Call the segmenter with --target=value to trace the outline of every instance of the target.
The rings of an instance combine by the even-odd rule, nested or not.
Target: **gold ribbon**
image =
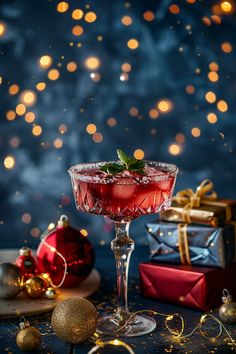
[[[183,206],[183,210],[181,216],[183,221],[187,223],[191,223],[192,222],[190,214],[191,209],[200,207],[202,204],[206,205],[210,205],[219,206],[225,208],[226,218],[226,222],[230,221],[232,217],[231,209],[228,204],[222,202],[216,201],[217,197],[217,193],[213,189],[213,184],[211,180],[206,179],[197,187],[195,192],[191,189],[186,189],[179,192],[173,198],[179,205]]]
[[[190,265],[191,264],[191,260],[190,255],[188,241],[187,228],[188,224],[185,224],[181,223],[179,224],[178,225],[178,240],[179,250],[181,262],[182,264],[186,264]]]

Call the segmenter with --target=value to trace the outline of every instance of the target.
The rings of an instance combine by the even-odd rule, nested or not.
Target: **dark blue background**
[[[179,166],[180,172],[176,189],[194,187],[205,178],[211,178],[220,197],[236,198],[235,179],[236,166],[235,143],[236,126],[235,115],[236,78],[235,63],[235,14],[220,14],[222,24],[217,24],[211,19],[213,6],[217,1],[196,1],[193,5],[184,0],[174,2],[180,6],[180,12],[174,15],[168,9],[172,2],[168,0],[152,1],[119,1],[101,0],[91,2],[90,9],[85,8],[88,1],[69,1],[70,5],[68,12],[60,13],[56,11],[58,1],[0,0],[0,19],[7,27],[5,34],[0,39],[0,75],[3,81],[0,87],[0,221],[1,247],[20,247],[25,241],[31,246],[38,245],[38,238],[31,235],[33,229],[37,229],[36,234],[43,231],[51,222],[55,222],[62,213],[66,213],[74,226],[88,230],[89,235],[94,242],[108,242],[111,237],[111,227],[100,217],[78,213],[75,208],[67,169],[72,165],[79,162],[114,159],[116,148],[123,148],[131,154],[140,147],[145,153],[145,158],[172,162]],[[26,123],[22,115],[11,121],[6,120],[6,111],[15,108],[19,101],[20,93],[13,96],[8,93],[9,86],[16,82],[20,87],[20,92],[27,89],[35,91],[35,83],[45,81],[48,87],[42,92],[37,92],[37,100],[34,106],[27,109],[36,113],[35,123],[43,127],[43,133],[38,137],[32,135],[32,124]],[[86,57],[97,56],[102,63],[98,71],[101,76],[100,82],[94,82],[84,64]],[[148,114],[160,99],[169,99],[174,107],[169,113],[160,115],[155,121]],[[84,19],[76,21],[70,17],[74,8],[81,8],[84,12],[93,11],[98,15],[95,23],[86,23]],[[226,113],[218,112],[216,104],[207,103],[204,97],[208,90],[216,92],[217,100],[224,99],[229,105]],[[133,236],[141,242],[145,242],[143,225],[145,218],[141,218],[132,225]],[[177,133],[184,134],[185,142],[180,144],[181,154],[172,156],[167,148],[175,142]],[[96,144],[86,130],[88,123],[96,124],[98,132],[102,133],[103,140]],[[219,64],[219,80],[215,83],[208,80],[209,65],[212,61]],[[53,63],[50,69],[40,69],[38,59],[45,54],[52,56]],[[120,81],[121,65],[128,61],[132,66],[128,81]],[[50,81],[46,74],[52,67],[60,70],[60,78],[56,81]],[[76,23],[84,27],[84,34],[77,38],[70,32]],[[5,169],[4,160],[9,154],[15,157],[14,169]],[[126,42],[131,38],[139,39],[139,47],[135,50],[128,49]],[[210,124],[205,117],[210,112],[215,112],[219,118],[217,124]],[[220,47],[223,42],[230,42],[233,47],[232,53],[225,54]],[[66,64],[71,61],[77,62],[78,68],[76,72],[71,73],[66,70]],[[144,20],[143,13],[148,10],[154,11],[155,19],[150,22]],[[131,26],[124,26],[120,19],[125,15],[132,16],[133,22]],[[55,138],[61,138],[64,144],[61,149],[56,149],[53,144]],[[192,137],[191,130],[194,126],[202,130],[199,138]],[[58,131],[59,124],[66,124],[69,130],[62,136]],[[32,216],[29,224],[22,223],[22,216],[25,212]],[[185,92],[187,84],[195,86],[195,93],[191,95]],[[115,117],[117,125],[111,128],[107,123],[108,117]],[[19,138],[19,145],[16,149],[10,144],[13,137]],[[134,117],[129,113],[131,107],[138,108],[138,115]],[[210,27],[201,20],[204,16],[210,19]],[[104,37],[100,42],[98,36]]]

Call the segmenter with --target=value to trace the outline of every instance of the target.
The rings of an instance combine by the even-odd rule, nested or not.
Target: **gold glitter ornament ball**
[[[31,327],[28,321],[24,321],[26,322],[21,323],[21,329],[18,333],[16,337],[16,343],[20,350],[24,352],[35,352],[36,349],[40,346],[41,342],[41,336],[39,330],[33,327]]]
[[[32,298],[38,298],[42,296],[45,292],[46,290],[45,283],[42,278],[38,276],[34,276],[26,281],[25,286],[26,291],[28,295]]]
[[[54,310],[52,314],[51,322],[53,330],[59,338],[63,341],[71,344],[75,344],[82,343],[89,339],[93,334],[95,332],[98,320],[98,314],[95,308],[92,303],[85,299],[80,297],[74,297],[65,300],[58,304]]]
[[[223,295],[222,299],[223,303],[220,307],[219,310],[219,316],[222,322],[229,324],[231,324],[236,323],[236,303],[232,301],[232,297],[229,293],[227,289],[224,289],[223,291]]]

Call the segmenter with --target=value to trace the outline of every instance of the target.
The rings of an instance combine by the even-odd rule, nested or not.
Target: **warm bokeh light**
[[[217,118],[216,114],[212,113],[210,113],[207,115],[207,119],[209,123],[214,124],[216,123],[218,119]]]
[[[57,5],[57,11],[61,13],[63,13],[67,11],[69,7],[69,4],[67,2],[63,1],[61,3],[60,1]]]
[[[134,117],[138,116],[139,112],[137,108],[135,107],[131,107],[129,110],[129,112],[130,116]]]
[[[126,72],[130,72],[132,68],[131,64],[126,62],[127,63],[123,63],[121,67],[122,71],[128,73]]]
[[[207,26],[211,26],[211,20],[207,17],[204,16],[202,19],[203,23]]]
[[[209,65],[209,69],[212,71],[218,71],[219,69],[219,65],[215,62],[211,62]]]
[[[195,127],[193,129],[192,127],[191,133],[193,137],[198,138],[201,134],[201,130],[199,128]]]
[[[44,82],[40,82],[36,84],[36,88],[38,91],[42,91],[46,88],[46,84]]]
[[[89,236],[88,235],[88,231],[85,229],[80,229],[80,233],[85,237]]]
[[[83,34],[84,31],[82,26],[78,25],[77,25],[72,28],[72,32],[75,36],[79,36]]]
[[[108,126],[113,127],[117,125],[117,120],[113,117],[111,117],[107,119],[107,122]]]
[[[139,43],[137,39],[130,39],[129,41],[128,39],[127,45],[130,49],[134,50],[138,48],[139,44]]]
[[[40,236],[40,230],[37,228],[32,228],[30,232],[31,236],[36,238]]]
[[[127,81],[129,78],[128,74],[126,73],[122,73],[120,76],[120,81]]]
[[[75,9],[72,13],[72,17],[74,20],[78,20],[82,19],[82,18],[84,14],[82,10],[80,9]]]
[[[228,109],[228,105],[226,101],[222,100],[221,100],[217,102],[217,109],[221,112],[226,112]]]
[[[67,133],[68,129],[68,128],[66,124],[60,124],[58,128],[58,132],[63,135],[63,134]]]
[[[216,100],[216,96],[214,92],[210,91],[209,91],[205,94],[205,98],[208,103],[214,103]]]
[[[227,13],[231,12],[232,8],[232,4],[228,1],[223,1],[220,5],[222,10],[226,13]]]
[[[142,160],[143,159],[145,155],[143,150],[141,149],[136,149],[134,152],[134,157],[139,160]]]
[[[84,18],[86,22],[91,23],[92,23],[96,21],[97,17],[96,13],[92,12],[88,12],[85,16]]]
[[[20,98],[21,102],[22,102],[27,106],[31,106],[35,103],[37,98],[36,94],[32,91],[30,90],[26,90],[28,91],[23,91],[20,96]]]
[[[168,100],[162,100],[157,103],[157,107],[162,113],[166,113],[170,111],[172,108],[172,103]]]
[[[75,72],[77,69],[77,63],[73,61],[69,62],[68,62],[66,67],[69,72]]]
[[[100,61],[98,57],[88,57],[85,61],[85,67],[90,70],[95,70],[99,68],[100,66]]]
[[[35,118],[36,118],[34,113],[32,112],[27,112],[25,116],[25,120],[27,123],[31,123],[34,122]]]
[[[6,25],[2,22],[0,22],[0,37],[3,37],[6,31]]]
[[[154,20],[155,16],[153,12],[151,11],[147,11],[143,13],[143,17],[146,21],[150,21],[149,22]]]
[[[26,108],[24,104],[18,104],[16,107],[16,113],[21,116],[22,115],[24,115],[26,111]]]
[[[217,15],[221,15],[222,14],[222,10],[220,5],[218,4],[214,4],[212,7],[212,12]]]
[[[56,69],[51,69],[48,73],[48,78],[53,81],[57,80],[59,78],[60,74],[58,70]]]
[[[93,134],[96,133],[97,129],[96,125],[91,123],[87,125],[86,130],[89,134]]]
[[[233,48],[232,44],[228,42],[225,42],[221,44],[221,48],[223,52],[227,53],[227,54],[232,52]]]
[[[21,218],[22,222],[26,224],[29,224],[31,222],[32,218],[30,214],[28,213],[24,213]]]
[[[47,55],[42,56],[39,60],[39,64],[41,68],[47,68],[51,66],[52,62],[53,61],[51,56]]]
[[[101,79],[101,75],[99,73],[95,73],[93,71],[90,75],[90,78],[95,82],[99,82]]]
[[[217,82],[219,78],[219,76],[217,72],[213,71],[212,71],[208,73],[208,79],[213,82]]]
[[[17,137],[12,137],[10,140],[10,145],[14,148],[18,148],[20,144],[20,139]]]
[[[123,16],[121,20],[122,24],[126,26],[127,26],[131,25],[133,21],[131,17],[129,16]]]
[[[32,134],[35,136],[40,136],[42,133],[42,127],[39,125],[35,125],[32,129]]]
[[[157,119],[159,117],[159,113],[157,109],[152,109],[149,111],[149,115],[151,119]]]
[[[55,148],[58,149],[62,148],[63,146],[63,140],[59,138],[58,138],[54,140],[54,144],[53,142]]]
[[[169,10],[172,14],[176,14],[180,13],[180,8],[177,4],[173,4],[169,6]]]
[[[220,25],[222,21],[220,16],[216,15],[212,15],[211,18],[212,21],[219,25]]]
[[[180,154],[181,150],[181,147],[177,144],[171,144],[168,148],[169,153],[172,155],[176,155]]]
[[[6,156],[4,160],[4,165],[6,169],[12,169],[15,165],[15,161],[14,157],[9,155],[10,156]]]
[[[184,134],[183,133],[179,133],[177,134],[176,134],[175,138],[177,143],[182,144],[184,144],[186,139]]]
[[[185,87],[185,91],[189,94],[194,94],[195,92],[195,87],[192,85],[190,84]]]
[[[7,120],[12,121],[16,118],[16,114],[15,111],[11,110],[10,110],[6,112],[6,116]]]
[[[19,85],[15,84],[12,84],[9,88],[8,92],[10,93],[8,94],[14,95],[18,93],[20,89]]]
[[[93,135],[93,137],[92,138],[95,143],[99,143],[102,142],[103,138],[103,135],[101,133],[97,132]]]

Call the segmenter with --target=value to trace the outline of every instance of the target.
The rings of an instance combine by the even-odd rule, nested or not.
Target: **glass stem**
[[[115,222],[115,237],[111,243],[111,248],[114,253],[116,262],[117,278],[117,306],[116,315],[121,322],[126,320],[129,315],[128,304],[128,298],[127,294],[128,288],[128,274],[130,258],[131,254],[134,249],[134,242],[129,236],[129,230],[130,222]]]

